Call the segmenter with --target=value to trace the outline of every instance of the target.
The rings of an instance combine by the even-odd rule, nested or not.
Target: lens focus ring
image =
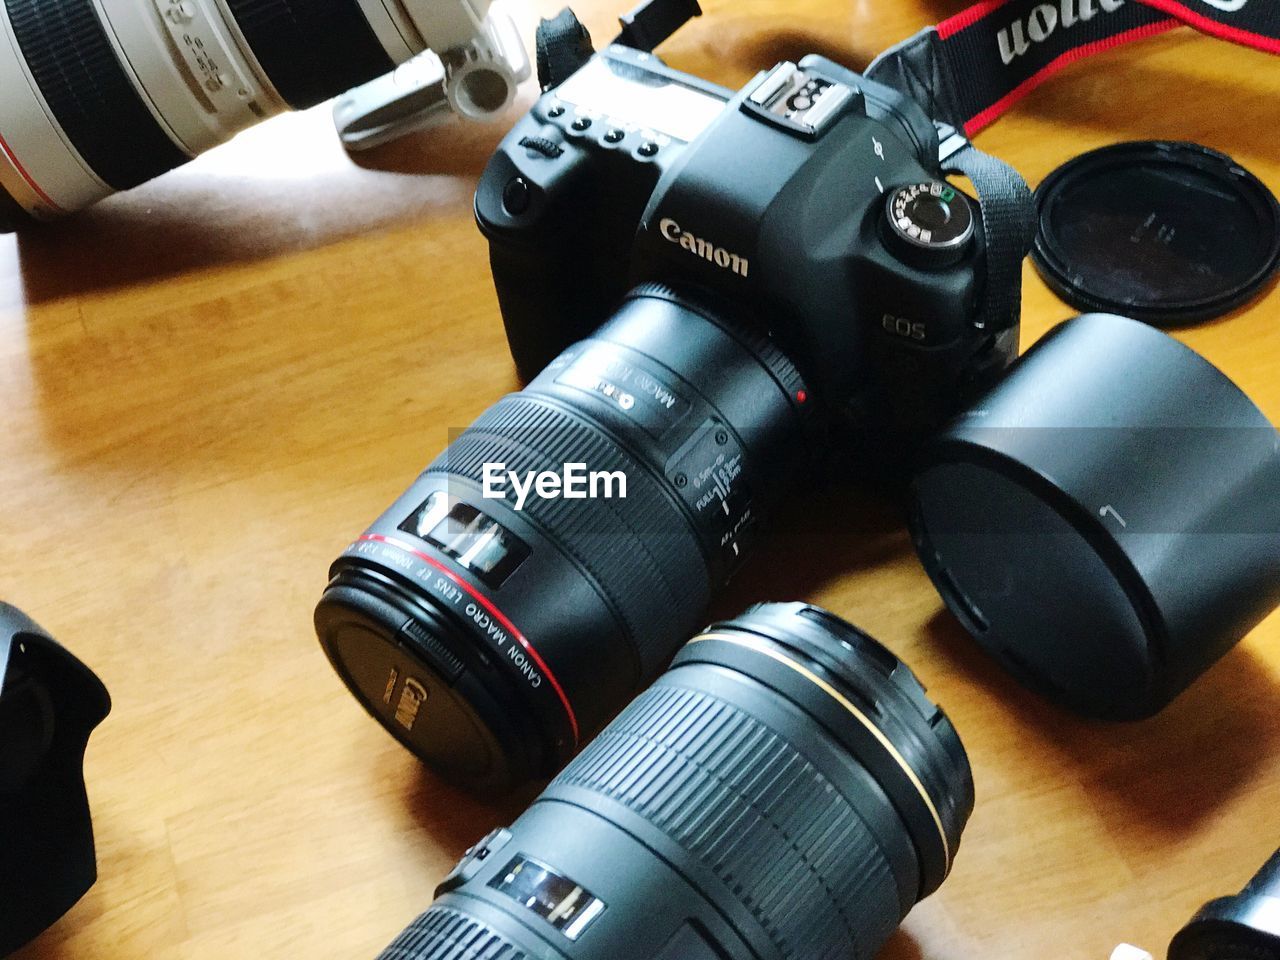
[[[409,926],[380,956],[379,960],[523,960],[527,955],[485,924],[473,918],[444,907],[432,907]]]
[[[187,162],[189,158],[171,139],[146,106],[121,65],[94,8],[92,0],[5,0],[12,29],[36,84],[65,135],[97,176],[115,190],[129,189]]]
[[[607,797],[629,808],[707,865],[748,909],[784,956],[794,958],[866,957],[894,931],[900,915],[891,868],[884,851],[853,806],[793,745],[738,707],[701,692],[660,683],[639,697],[550,787],[578,787]]]
[[[584,463],[593,471],[622,472],[627,478],[626,498],[572,500],[529,497],[523,513],[547,530],[548,536],[590,573],[622,619],[637,650],[642,673],[647,677],[661,668],[669,657],[673,639],[690,633],[709,601],[708,572],[697,540],[670,497],[663,493],[653,475],[596,427],[543,400],[522,394],[506,397],[478,419],[427,471],[463,477],[481,484],[485,465],[499,463],[520,475],[547,470],[560,471],[566,462]]]

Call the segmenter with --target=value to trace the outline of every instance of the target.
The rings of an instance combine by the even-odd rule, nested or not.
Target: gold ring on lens
[[[945,873],[950,873],[952,854],[947,835],[937,808],[925,787],[906,759],[876,725],[853,703],[830,684],[803,665],[774,649],[766,641],[749,636],[723,633],[704,633],[689,641],[689,645],[708,640],[719,640],[762,654],[783,665],[805,678],[828,695],[864,726],[889,753],[902,769],[919,794],[930,814],[938,831],[945,857]]]

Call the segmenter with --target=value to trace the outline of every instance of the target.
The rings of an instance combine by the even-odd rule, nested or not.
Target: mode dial
[[[962,259],[972,240],[975,230],[973,210],[967,197],[950,184],[942,181],[931,181],[902,186],[888,195],[886,207],[890,241],[895,252],[905,261],[925,267],[943,267],[951,265]]]

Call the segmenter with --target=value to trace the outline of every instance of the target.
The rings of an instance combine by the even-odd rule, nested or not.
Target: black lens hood
[[[976,641],[1018,679],[1044,696],[1088,717],[1121,721],[1146,719],[1163,709],[1280,605],[1280,435],[1264,414],[1225,374],[1187,346],[1142,322],[1094,313],[1061,324],[1029,350],[1002,381],[970,410],[922,445],[910,493],[910,524],[920,560],[950,609]]]
[[[53,924],[83,896],[96,880],[96,862],[92,826],[83,774],[83,757],[91,731],[110,713],[110,698],[101,680],[23,613],[0,602],[0,957],[11,953]]]

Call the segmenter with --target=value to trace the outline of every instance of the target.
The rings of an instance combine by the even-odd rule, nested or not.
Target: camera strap
[[[975,325],[994,334],[1001,352],[1011,360],[1018,354],[1022,291],[1022,264],[1034,242],[1036,223],[1033,194],[1025,180],[1011,165],[978,149],[961,137],[949,154],[945,148],[952,137],[944,141],[942,167],[946,173],[958,173],[968,177],[977,192],[986,245],[986,264],[982,298],[975,317]]]
[[[970,138],[991,124],[1042,83],[1071,64],[1112,49],[1186,25],[1210,35],[1280,55],[1280,6],[1270,0],[985,0],[934,27],[930,27],[879,56],[867,70],[867,76],[912,96],[934,116]]]
[[[1031,194],[1023,178],[1005,163],[978,150],[968,141],[1053,75],[1073,63],[1116,47],[1188,25],[1210,35],[1280,54],[1280,7],[1268,0],[985,0],[888,50],[872,63],[865,75],[916,99],[935,120],[941,133],[943,169],[967,175],[979,193],[988,247],[987,278],[977,321],[992,331],[1017,330],[1021,296],[1021,265],[1035,235],[1035,212]]]

